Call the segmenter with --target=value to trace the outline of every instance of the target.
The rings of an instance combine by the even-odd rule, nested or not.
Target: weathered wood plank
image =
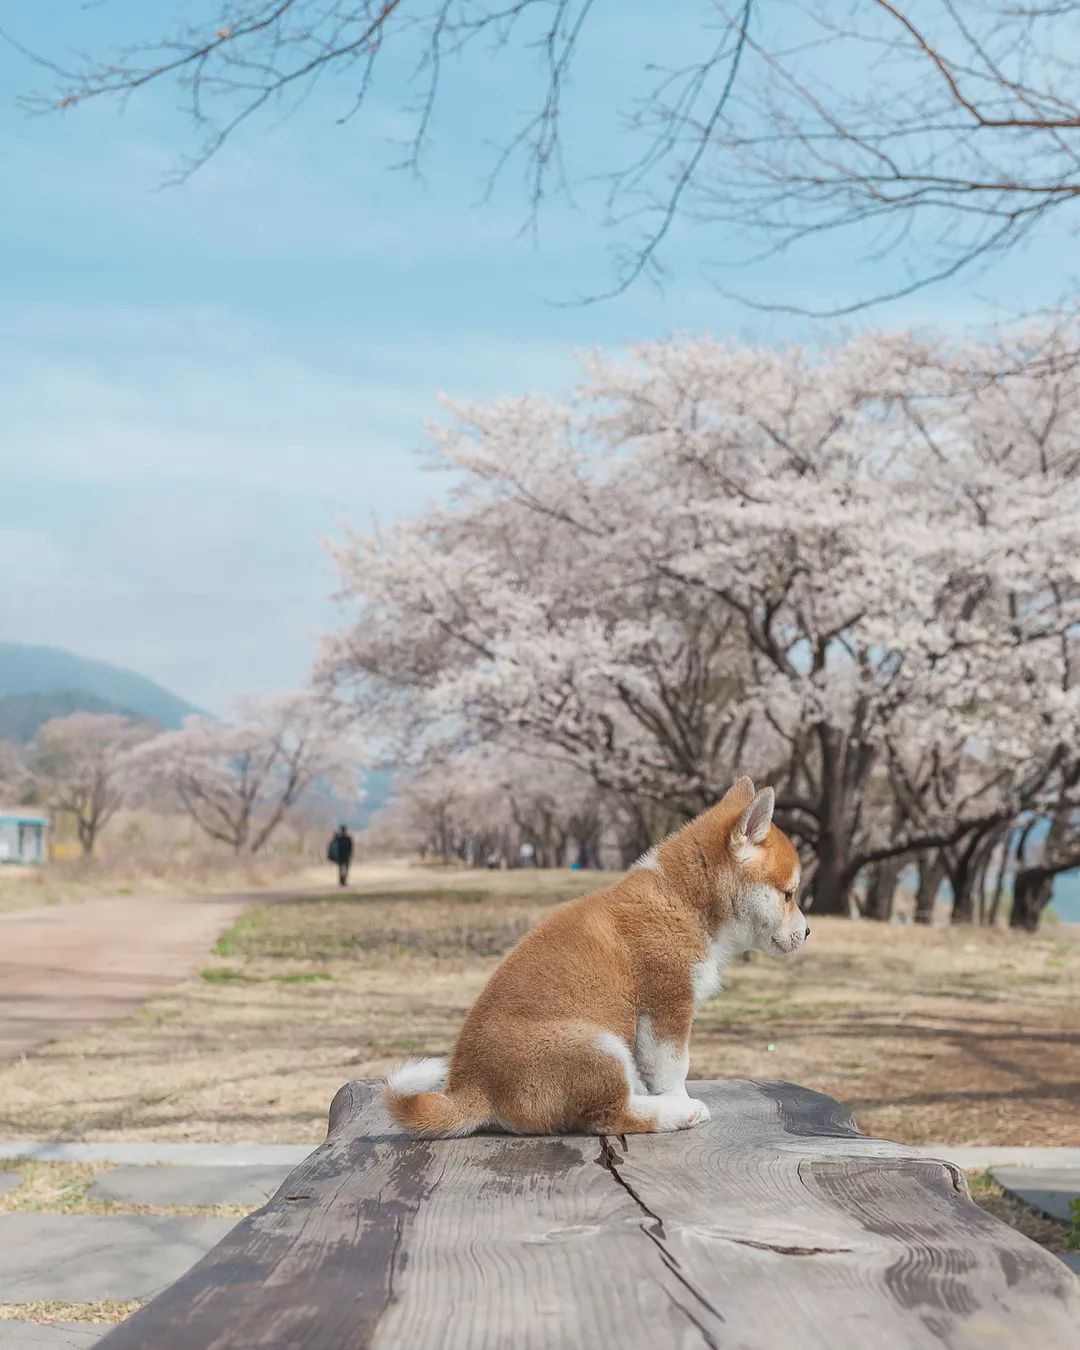
[[[101,1343],[105,1350],[260,1350],[342,1350],[346,1347],[470,1350],[512,1346],[535,1350],[617,1344],[626,1347],[851,1347],[1012,1347],[1038,1338],[1039,1350],[1076,1350],[1080,1325],[1080,1285],[1061,1263],[972,1204],[961,1174],[899,1145],[863,1138],[833,1099],[787,1084],[724,1082],[691,1087],[713,1110],[711,1124],[685,1133],[629,1139],[475,1137],[463,1140],[411,1141],[394,1132],[368,1084],[347,1084],[333,1101],[328,1141],[293,1173],[270,1203],[244,1221],[190,1273]]]

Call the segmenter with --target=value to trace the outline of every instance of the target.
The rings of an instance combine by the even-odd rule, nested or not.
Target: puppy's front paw
[[[651,1112],[655,1113],[656,1129],[660,1131],[670,1131],[687,1129],[710,1119],[710,1113],[704,1103],[684,1095],[665,1095],[645,1099]]]
[[[696,1099],[688,1099],[687,1105],[691,1109],[687,1119],[687,1127],[702,1124],[711,1120],[711,1114],[706,1104]]]

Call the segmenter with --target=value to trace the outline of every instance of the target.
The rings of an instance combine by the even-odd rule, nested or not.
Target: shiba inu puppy
[[[622,1133],[678,1130],[708,1119],[707,1106],[686,1094],[690,1030],[696,1007],[719,990],[724,968],[733,956],[751,949],[783,954],[799,949],[811,932],[796,901],[801,865],[791,841],[773,823],[774,789],[755,790],[750,778],[742,778],[710,809],[646,853],[617,884],[554,909],[504,957],[467,1016],[450,1060],[409,1060],[388,1077],[383,1097],[394,1119],[413,1135],[458,1136],[487,1128],[532,1134],[568,1132]]]

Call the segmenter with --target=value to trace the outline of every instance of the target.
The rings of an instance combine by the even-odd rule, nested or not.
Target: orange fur
[[[750,947],[793,949],[803,941],[805,924],[794,900],[800,865],[792,844],[772,822],[772,789],[755,794],[751,780],[743,778],[717,804],[663,842],[614,885],[554,909],[505,956],[469,1012],[457,1041],[444,1088],[441,1061],[407,1065],[390,1077],[384,1095],[392,1115],[407,1131],[423,1135],[453,1135],[491,1126],[529,1134],[573,1130],[620,1133],[685,1127],[708,1114],[685,1095],[685,1061],[695,1004],[717,987],[723,959]],[[650,1094],[638,1080],[649,1075],[672,1085]]]

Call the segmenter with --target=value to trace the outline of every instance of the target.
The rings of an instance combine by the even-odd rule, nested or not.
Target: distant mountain
[[[43,721],[75,711],[120,712],[157,723],[166,728],[178,728],[185,717],[200,710],[152,681],[132,671],[55,648],[0,642],[0,739],[28,741]]]
[[[131,712],[85,691],[69,690],[55,693],[4,695],[0,696],[0,740],[28,745],[43,724],[53,718],[66,716],[74,712],[105,713],[122,713],[131,716]]]

